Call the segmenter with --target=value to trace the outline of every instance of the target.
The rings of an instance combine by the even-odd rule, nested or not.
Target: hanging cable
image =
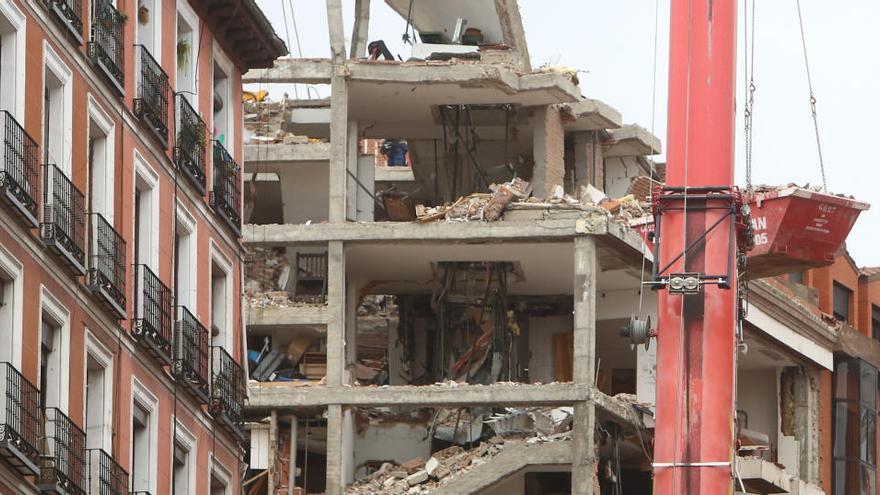
[[[286,4],[282,1],[281,3],[284,21],[285,32],[286,36],[287,45],[292,46],[290,37],[290,33],[288,23],[288,17]],[[293,84],[294,93],[297,99],[299,99],[297,85]]]
[[[655,136],[656,112],[657,73],[658,61],[659,17],[659,0],[655,0],[654,32],[653,51],[652,86],[651,109],[651,134]],[[642,246],[642,257],[640,277],[640,284],[638,290],[639,299],[638,306],[638,313],[639,319],[643,319],[643,309],[644,289],[646,286],[645,276],[646,270],[648,243],[643,241]],[[656,172],[656,165],[654,160],[650,160],[650,174],[649,181],[651,185],[649,188],[649,203],[653,202],[654,183]],[[594,159],[593,164],[594,170],[597,165]],[[647,225],[641,228],[646,229]]]
[[[817,101],[813,88],[808,56],[808,52],[800,0],[796,0],[797,9],[804,59],[806,73],[809,91],[809,101],[814,127],[821,178],[824,192],[828,192],[820,135],[817,113]]]
[[[746,180],[746,192],[751,192],[753,188],[752,181],[753,121],[754,96],[756,89],[754,78],[755,27],[755,0],[752,0],[751,13],[751,23],[749,19],[748,1],[743,1],[744,27],[744,43],[745,51],[744,69],[745,85],[744,128]]]

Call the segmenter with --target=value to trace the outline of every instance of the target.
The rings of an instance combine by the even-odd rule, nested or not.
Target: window
[[[880,340],[880,306],[875,305],[871,305],[872,314],[871,319],[871,325],[873,338],[876,340]]]
[[[198,28],[198,18],[192,9],[184,2],[178,2],[177,28],[176,91],[182,94],[194,109],[198,108],[198,100],[195,96],[197,92],[196,83],[196,59],[198,38],[197,34]]]
[[[179,306],[186,306],[192,313],[196,313],[197,265],[196,221],[182,206],[178,204],[178,215],[175,234],[174,255],[174,288],[176,292],[176,301]]]
[[[86,436],[86,448],[91,449],[102,449],[107,452],[111,451],[111,431],[113,403],[112,370],[112,354],[88,332],[86,338],[86,355],[84,420]]]
[[[13,3],[7,0],[0,0],[0,110],[6,110],[13,114],[22,123],[24,119],[24,96],[25,72],[24,68],[25,38],[25,17]]]
[[[0,246],[0,362],[8,362],[20,370],[23,299],[23,290],[22,265],[8,254],[4,249]]]
[[[89,180],[88,199],[90,213],[100,213],[107,222],[113,225],[114,214],[115,184],[114,177],[115,173],[114,158],[114,127],[113,123],[90,94],[88,100],[89,125],[88,130],[88,154]]]
[[[160,48],[161,36],[161,6],[162,2],[158,0],[138,0],[137,18],[135,23],[137,44],[144,46],[150,53],[157,62],[161,63],[161,52]]]
[[[196,438],[178,421],[176,425],[177,431],[177,436],[174,443],[174,448],[172,460],[172,495],[191,495],[195,494],[195,474]]]
[[[133,201],[134,209],[133,247],[135,264],[144,264],[155,270],[158,266],[159,205],[158,176],[136,151],[135,156],[136,169],[135,176],[135,188]]]
[[[158,451],[157,446],[157,399],[135,378],[132,385],[131,450],[130,476],[131,492],[143,492],[156,493],[157,482],[156,477]]]
[[[226,148],[232,150],[232,140],[231,129],[232,107],[230,104],[230,90],[229,73],[223,69],[216,59],[214,63],[213,86],[213,137]]]
[[[847,495],[855,493],[870,494],[876,493],[876,475],[877,369],[864,361],[857,359],[837,363],[835,367],[833,409],[833,495]]]
[[[233,323],[232,304],[231,264],[215,250],[212,254],[211,275],[211,345],[230,349],[231,341],[231,332]],[[215,249],[212,244],[212,251]]]
[[[72,169],[70,152],[71,146],[72,124],[72,74],[50,46],[48,42],[44,42],[45,62],[43,94],[43,141],[44,163],[55,164],[70,178]]]
[[[55,407],[66,413],[68,405],[69,373],[69,357],[70,341],[69,313],[44,287],[41,292],[40,334],[39,338],[40,346],[40,399],[42,408]]]
[[[834,282],[833,289],[833,314],[836,319],[842,322],[850,323],[850,310],[852,294],[852,290],[837,282]]]
[[[788,277],[790,281],[796,283],[800,284],[804,284],[804,273],[805,272],[802,271],[798,272],[793,272],[789,273]]]
[[[231,485],[231,476],[227,470],[218,464],[216,460],[212,459],[212,465],[210,479],[210,495],[229,495],[230,491],[229,489]]]

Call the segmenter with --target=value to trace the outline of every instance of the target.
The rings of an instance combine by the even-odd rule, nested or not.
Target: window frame
[[[114,396],[114,363],[113,354],[90,330],[85,329],[85,339],[83,369],[83,381],[84,385],[88,383],[88,362],[90,358],[103,368],[103,398],[101,434],[100,446],[89,445],[88,430],[89,426],[87,421],[88,415],[87,400],[83,400],[83,428],[87,436],[87,448],[100,448],[109,454],[112,449],[112,431]]]
[[[832,313],[835,318],[840,321],[848,324],[851,322],[854,291],[847,286],[837,281],[833,281],[832,288]],[[838,312],[838,293],[845,293],[847,298],[846,301],[846,316]]]
[[[158,274],[159,260],[160,209],[161,194],[159,176],[155,170],[147,161],[139,151],[134,150],[134,186],[132,190],[132,205],[135,205],[135,196],[140,189],[142,201],[146,192],[150,203],[148,207],[150,215],[147,232],[140,232],[139,235],[141,239],[148,235],[147,244],[139,249],[135,247],[135,243],[131,242],[131,253],[133,264],[141,264],[141,260],[136,259],[134,255],[136,251],[144,252],[143,247],[147,247],[148,256],[144,263],[154,272]],[[138,227],[136,223],[136,215],[133,209],[131,218],[132,226],[132,238]]]
[[[9,361],[17,370],[21,371],[22,352],[24,299],[23,276],[24,270],[23,266],[4,246],[0,245],[0,269],[10,280],[4,281],[12,287],[11,293],[12,303],[9,310],[11,323],[10,346],[11,353]],[[8,323],[0,320],[0,324]]]
[[[196,480],[198,453],[198,442],[196,436],[176,417],[173,419],[176,430],[176,437],[172,443],[172,450],[178,444],[187,451],[187,493],[190,495],[196,495]],[[172,451],[170,469],[172,474],[169,487],[169,493],[174,494],[174,457]]]
[[[70,370],[70,336],[71,332],[70,313],[46,287],[41,284],[39,311],[39,329],[38,342],[42,342],[43,315],[47,314],[54,321],[56,330],[60,334],[57,338],[59,347],[58,352],[59,379],[57,405],[46,401],[46,407],[56,407],[65,414],[69,416]],[[42,377],[38,375],[38,383],[42,382]],[[45,395],[47,390],[41,390],[41,395]],[[41,373],[41,366],[38,366],[38,374]],[[57,351],[53,349],[53,353]]]
[[[148,413],[149,417],[148,434],[150,456],[149,457],[148,475],[146,491],[153,493],[157,490],[157,468],[158,450],[158,398],[139,380],[132,376],[132,392],[131,396],[129,429],[132,425],[133,414],[135,407],[139,407]],[[129,464],[130,482],[130,490],[135,492],[134,467],[134,432],[131,428],[130,435]],[[143,486],[138,489],[143,490]]]
[[[101,214],[111,226],[115,226],[115,130],[115,124],[91,93],[87,94],[87,109],[89,121],[87,128],[87,143],[90,143],[92,137],[91,128],[91,122],[102,131],[105,142],[102,159],[102,177],[98,183],[104,186],[99,190],[93,175],[92,162],[87,164],[89,189],[90,198],[88,198],[89,212]],[[93,153],[93,149],[88,152]]]
[[[27,26],[26,17],[16,5],[10,0],[0,0],[0,14],[12,28],[13,33],[7,33],[0,36],[5,37],[13,37],[15,41],[14,52],[14,71],[8,72],[7,79],[2,81],[7,83],[11,81],[15,84],[12,93],[12,108],[1,108],[11,112],[18,122],[24,122],[25,112],[25,79],[26,71],[22,70],[26,62],[26,54]],[[0,107],[5,103],[0,95]],[[7,41],[2,45],[6,46]]]
[[[198,228],[196,219],[178,199],[177,206],[177,214],[175,231],[179,236],[181,231],[185,233],[187,247],[187,267],[180,266],[181,252],[177,253],[175,260],[175,269],[184,268],[188,274],[189,280],[183,285],[186,290],[182,292],[180,287],[174,286],[176,306],[186,306],[190,312],[198,317],[198,252]],[[176,283],[182,280],[181,274],[174,274]]]
[[[839,487],[845,489],[849,488],[851,493],[853,487],[847,487],[845,478],[843,485],[839,485],[840,481],[837,477],[837,466],[842,463],[847,473],[851,464],[857,464],[860,469],[868,469],[873,472],[874,492],[877,487],[877,441],[878,381],[880,374],[877,368],[866,361],[856,358],[835,362],[834,377],[832,381],[832,448],[831,452],[832,490],[832,495],[846,495],[838,492]],[[838,409],[840,404],[858,407],[859,417],[857,428],[859,428],[858,445],[853,446],[847,445],[848,437],[849,424],[841,424],[838,415]],[[841,381],[847,387],[851,378],[850,373],[858,373],[857,399],[847,396],[841,397],[838,388]],[[862,383],[865,367],[873,373],[873,397],[867,401],[862,395],[862,391],[866,384]],[[866,439],[865,445],[873,448],[873,465],[869,460],[865,460],[862,451],[862,439]],[[873,418],[873,427],[867,427],[861,418],[868,417]],[[856,457],[848,455],[850,449],[858,449],[860,454]],[[838,450],[842,450],[844,455],[838,455]],[[843,439],[838,439],[842,433]],[[862,490],[861,484],[857,489]],[[845,372],[845,376],[838,375]],[[841,426],[846,427],[841,431]],[[843,441],[842,445],[837,442]]]
[[[72,177],[72,112],[72,81],[73,75],[71,71],[47,40],[43,40],[43,63],[41,91],[45,92],[48,72],[52,73],[55,78],[59,80],[62,100],[60,107],[62,111],[60,126],[61,156],[52,157],[61,162],[55,163],[68,177]],[[45,147],[47,130],[43,128],[41,147]],[[43,108],[41,116],[45,114],[45,108]],[[45,104],[45,94],[42,100]],[[45,157],[46,150],[42,150]]]
[[[212,238],[210,245],[209,287],[209,300],[210,304],[209,315],[209,332],[214,325],[214,290],[212,278],[213,266],[215,263],[225,275],[226,281],[224,285],[225,291],[224,299],[226,307],[224,326],[219,345],[225,349],[230,355],[234,356],[233,350],[234,316],[234,296],[233,289],[234,281],[233,264],[226,256]],[[218,344],[212,335],[211,342],[211,346],[217,346]]]

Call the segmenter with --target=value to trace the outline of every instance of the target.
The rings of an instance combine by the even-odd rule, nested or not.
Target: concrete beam
[[[332,404],[340,404],[346,406],[376,406],[413,405],[437,407],[467,407],[501,405],[510,406],[570,405],[590,399],[588,389],[568,383],[532,385],[525,384],[464,385],[357,387],[291,387],[282,383],[263,383],[251,382],[248,386],[249,396],[248,407],[252,410],[260,410],[323,407]]]
[[[294,162],[330,161],[330,144],[325,142],[313,142],[315,143],[277,144],[249,144],[244,146],[244,158],[245,168],[249,164],[280,164]]]
[[[493,86],[510,95],[531,92],[545,92],[548,96],[527,103],[537,106],[559,103],[574,103],[581,100],[580,89],[565,76],[554,73],[521,74],[509,67],[501,65],[432,63],[427,62],[393,63],[381,63],[365,61],[352,61],[345,66],[349,82],[354,83],[376,82],[381,83],[443,84],[453,84],[463,87],[489,87]]]
[[[571,464],[572,454],[570,442],[558,442],[535,444],[527,444],[523,442],[512,442],[508,441],[501,452],[492,459],[461,474],[453,474],[453,478],[437,488],[433,493],[437,495],[454,495],[480,493],[494,484],[504,480],[531,466],[566,466]],[[592,482],[592,470],[589,474]]]
[[[636,156],[655,155],[661,153],[662,147],[660,139],[642,127],[635,125],[627,125],[610,132],[611,136],[610,140],[605,143],[605,149],[604,153],[605,157],[617,157]]]
[[[270,327],[304,325],[326,325],[331,319],[329,310],[327,306],[290,306],[286,307],[272,306],[264,307],[249,307],[247,313],[246,325],[249,327]]]
[[[644,426],[645,422],[642,416],[632,405],[607,395],[595,388],[591,388],[590,395],[590,400],[601,412],[605,416],[610,416],[611,420],[624,426],[635,427],[640,428]]]
[[[623,124],[621,113],[617,110],[609,105],[599,100],[593,99],[585,99],[581,101],[567,105],[568,112],[573,116],[575,120],[565,124],[566,131],[589,131],[620,128]]]
[[[262,84],[275,83],[289,84],[293,83],[310,84],[329,84],[333,73],[332,65],[330,59],[300,59],[286,58],[275,60],[273,68],[263,69],[254,69],[250,70],[242,76],[242,83],[247,84],[264,83]]]
[[[442,241],[492,242],[539,237],[547,239],[572,238],[577,234],[577,220],[571,219],[534,221],[462,222],[439,222],[423,224],[412,222],[386,222],[334,224],[328,223],[305,225],[295,224],[245,225],[243,229],[244,242],[254,246],[282,246],[292,244],[321,244],[331,241],[361,242]],[[603,234],[607,232],[606,218],[597,216],[596,222],[591,224],[587,233]]]

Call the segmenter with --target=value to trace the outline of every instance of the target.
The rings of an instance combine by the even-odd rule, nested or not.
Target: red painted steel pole
[[[659,290],[654,489],[654,495],[676,495],[685,494],[716,495],[733,493],[732,465],[734,453],[735,339],[737,297],[735,273],[728,289],[706,283],[700,293],[691,295],[669,294],[666,288]],[[671,0],[667,160],[667,186],[727,186],[733,183],[734,153],[736,38],[736,0]],[[701,202],[693,201],[682,211],[670,211],[663,215],[659,240],[660,260],[671,260],[725,213],[719,210],[700,210]],[[708,274],[727,273],[731,229],[724,223],[670,269],[671,273],[694,272]]]

